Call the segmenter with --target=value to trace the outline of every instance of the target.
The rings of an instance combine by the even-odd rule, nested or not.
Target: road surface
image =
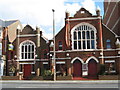
[[[106,81],[108,80],[96,81],[19,81],[15,80],[17,81],[0,81],[0,83],[3,89],[4,88],[119,88],[118,81],[116,80],[112,80]]]

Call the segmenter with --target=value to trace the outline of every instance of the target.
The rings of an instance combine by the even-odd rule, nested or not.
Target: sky
[[[53,36],[52,31],[53,33],[53,14],[52,9],[56,10],[55,11],[54,15],[55,21],[55,30],[56,34],[61,30],[64,25],[65,12],[68,11],[70,14],[70,16],[73,16],[76,12],[77,11],[82,7],[86,8],[88,10],[94,15],[96,15],[95,11],[96,9],[100,9],[102,15],[104,14],[103,7],[103,0],[0,0],[0,19],[5,20],[20,20],[20,21],[23,25],[24,26],[28,24],[32,26],[34,29],[37,25],[43,32],[43,35],[50,40]]]

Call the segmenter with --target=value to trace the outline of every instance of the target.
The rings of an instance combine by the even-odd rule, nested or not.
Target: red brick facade
[[[64,13],[66,14],[65,21],[65,25],[55,37],[55,45],[56,51],[55,49],[56,54],[55,58],[56,62],[56,74],[59,75],[68,76],[72,76],[73,78],[80,77],[94,78],[96,79],[100,73],[101,69],[101,65],[105,65],[105,73],[112,74],[117,74],[120,72],[119,67],[119,60],[120,58],[118,54],[119,49],[116,45],[115,43],[117,39],[115,38],[115,34],[108,29],[102,22],[102,18],[100,15],[100,11],[98,10],[96,11],[96,15],[92,15],[90,12],[83,8],[82,8],[72,17],[70,17],[68,12]],[[14,62],[16,67],[15,68],[16,70],[15,75],[19,76],[20,75],[21,75],[25,78],[33,74],[39,76],[43,75],[42,74],[43,70],[47,69],[48,70],[52,70],[53,68],[53,45],[52,47],[53,41],[51,40],[48,41],[42,34],[42,32],[37,26],[34,30],[30,25],[26,25],[23,29],[17,29],[16,32],[16,39],[12,42],[6,40],[6,42],[4,37],[3,42],[3,48],[5,48],[5,42],[7,46],[7,44],[11,43],[14,47],[12,51],[7,49],[6,53],[3,50],[3,54],[7,53],[7,57],[6,55],[8,61],[6,65],[10,66],[10,62]],[[9,73],[9,67],[5,67],[7,68],[7,72]],[[9,34],[5,37],[10,38],[8,37],[7,37]]]
[[[110,63],[112,63],[113,64],[112,69],[113,67],[116,69],[111,70],[111,72],[118,73],[118,67],[117,63],[119,59],[117,50],[116,49],[116,44],[115,46],[116,39],[114,33],[113,33],[110,31],[108,29],[101,21],[101,16],[99,16],[99,11],[96,11],[97,15],[94,16],[88,12],[88,11],[83,8],[82,8],[73,16],[75,17],[69,17],[69,13],[67,12],[66,11],[65,25],[61,30],[56,36],[56,44],[55,42],[56,48],[56,64],[57,62],[60,63],[55,65],[58,66],[59,66],[59,70],[57,68],[57,72],[60,71],[63,72],[61,71],[65,72],[66,75],[71,75],[74,77],[75,77],[74,74],[76,72],[75,69],[82,68],[80,71],[81,74],[82,72],[82,75],[77,74],[81,77],[87,76],[89,78],[93,77],[91,78],[97,77],[98,73],[99,73],[101,68],[100,69],[100,64],[105,64],[106,72],[106,73],[110,71],[107,71],[109,67]],[[73,49],[72,39],[73,35],[72,36],[72,31],[75,27],[80,25],[81,24],[86,25],[86,23],[91,25],[96,28],[96,48],[94,49]],[[79,67],[79,65],[78,64],[78,68],[74,66],[76,60],[79,60],[81,64],[83,65]],[[63,42],[62,43],[62,50],[59,50],[59,41]],[[110,41],[110,48],[108,48],[107,44],[108,44],[107,40]],[[87,69],[84,70],[84,65]],[[61,69],[62,65],[64,67]],[[96,69],[92,69],[95,67],[96,67]],[[93,60],[93,64],[92,62]],[[52,51],[51,52],[52,54]],[[97,64],[94,64],[95,63]],[[94,73],[95,72],[97,73]]]

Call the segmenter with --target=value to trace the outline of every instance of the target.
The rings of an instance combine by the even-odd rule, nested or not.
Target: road
[[[2,88],[118,88],[118,81],[114,80],[107,81],[103,80],[105,81],[0,81],[0,83],[2,86]]]

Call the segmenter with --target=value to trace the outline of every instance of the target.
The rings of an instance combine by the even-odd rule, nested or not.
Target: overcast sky
[[[101,15],[103,15],[103,0],[0,0],[0,19],[5,20],[16,20],[14,19],[20,20],[20,21],[23,25],[28,24],[32,26],[33,28],[37,26],[40,27],[43,32],[43,35],[49,39],[53,38],[52,37],[52,14],[53,16],[52,9],[56,10],[55,11],[55,25],[56,33],[60,31],[60,30],[64,25],[65,11],[69,11],[71,16],[73,16],[76,12],[77,11],[82,7],[86,8],[88,10],[93,14],[95,15],[95,11],[97,7],[98,8],[101,10]]]

